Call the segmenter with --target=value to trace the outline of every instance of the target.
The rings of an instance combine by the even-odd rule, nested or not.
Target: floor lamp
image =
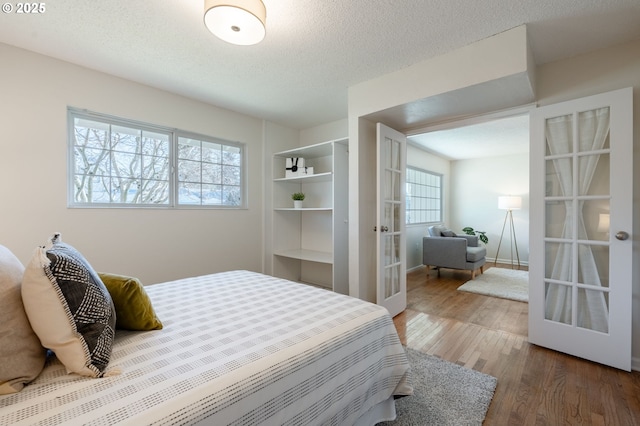
[[[520,268],[520,263],[515,231],[512,214],[512,210],[517,210],[521,208],[522,198],[518,196],[500,196],[498,200],[498,208],[506,211],[504,222],[494,263],[496,265],[507,221],[509,221],[510,244],[511,254],[511,264],[513,269],[513,250],[515,245],[518,268]]]

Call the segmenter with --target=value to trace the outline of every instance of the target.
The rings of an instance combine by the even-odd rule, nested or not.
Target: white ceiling
[[[267,10],[267,37],[256,46],[233,46],[217,39],[203,25],[203,0],[55,0],[44,3],[47,11],[39,15],[0,14],[0,42],[16,46],[210,103],[297,129],[305,128],[347,117],[347,87],[464,46],[526,23],[536,63],[541,64],[627,41],[640,39],[640,1],[636,0],[327,0],[264,0]]]
[[[459,126],[449,129],[430,132],[407,137],[409,141],[427,151],[450,160],[459,160],[507,155],[528,154],[529,150],[529,118],[528,114],[494,119],[488,121]]]

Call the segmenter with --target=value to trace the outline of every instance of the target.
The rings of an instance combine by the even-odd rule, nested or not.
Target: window
[[[417,224],[438,222],[442,222],[442,175],[412,167],[407,167],[406,190],[406,224]]]
[[[178,197],[178,204],[213,205],[225,205],[236,206],[241,204],[242,149],[238,146],[231,146],[210,141],[178,136],[178,180],[179,184]]]
[[[69,189],[69,206],[74,207],[219,207],[239,208],[245,206],[244,185],[244,145],[189,133],[73,109],[69,109],[69,156],[70,160]]]

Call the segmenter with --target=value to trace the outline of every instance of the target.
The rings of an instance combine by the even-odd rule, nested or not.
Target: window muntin
[[[406,224],[413,224],[434,223],[442,221],[442,175],[413,167],[407,167],[406,188]]]
[[[240,208],[244,206],[244,145],[217,139],[101,115],[69,109],[70,159],[69,206],[74,207],[211,207],[223,207]]]

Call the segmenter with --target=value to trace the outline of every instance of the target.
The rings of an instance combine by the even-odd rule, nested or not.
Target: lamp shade
[[[498,208],[504,210],[516,210],[521,209],[522,202],[522,198],[518,196],[499,196],[498,201]]]
[[[266,34],[265,21],[266,23],[266,9],[262,0],[205,0],[204,15],[204,21],[206,26],[214,35],[227,42],[238,45],[251,45],[256,44],[263,40]]]

